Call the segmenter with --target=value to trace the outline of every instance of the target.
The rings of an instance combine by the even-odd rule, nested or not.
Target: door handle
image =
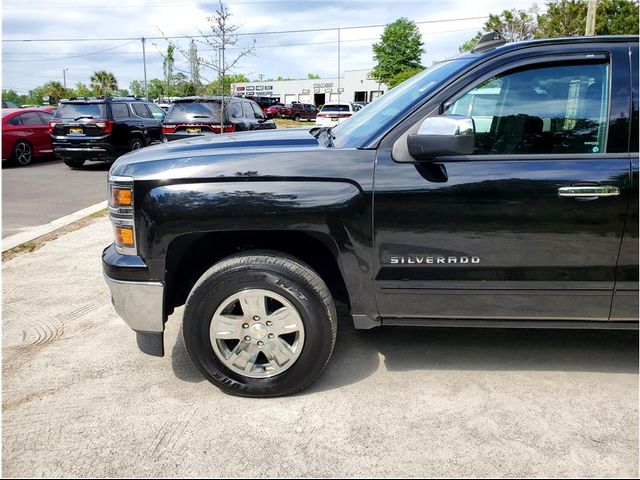
[[[576,186],[560,187],[557,194],[561,197],[606,197],[617,196],[621,193],[619,187],[613,186]]]

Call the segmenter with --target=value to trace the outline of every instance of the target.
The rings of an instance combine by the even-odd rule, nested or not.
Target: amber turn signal
[[[121,226],[117,225],[115,228],[115,233],[116,243],[121,246],[134,246],[134,237],[133,228],[128,226]]]
[[[111,204],[114,206],[132,206],[132,192],[131,188],[127,188],[113,187],[111,191]]]

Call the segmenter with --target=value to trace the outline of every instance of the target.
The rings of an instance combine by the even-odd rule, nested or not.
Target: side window
[[[243,117],[246,118],[254,118],[254,113],[249,102],[242,102]]]
[[[512,70],[492,78],[477,86],[445,109],[444,114],[471,116],[474,120],[476,135],[475,154],[542,154],[565,153],[604,153],[607,127],[608,101],[608,64],[585,64],[559,65]]]
[[[45,112],[38,112],[38,115],[40,118],[42,125],[48,125],[48,123],[53,117],[53,115],[49,113]]]
[[[36,112],[28,112],[21,115],[20,114],[22,124],[29,126],[39,126],[43,125],[43,123],[40,119],[40,118]]]
[[[8,120],[8,124],[13,126],[17,126],[22,124],[21,117],[20,115],[17,115]]]
[[[152,118],[151,114],[144,103],[132,103],[131,105],[135,114],[139,117],[144,118]]]
[[[251,103],[251,107],[253,108],[254,114],[254,118],[257,119],[261,119],[265,118],[263,113],[259,106],[257,104],[253,103]]]
[[[243,116],[241,102],[233,102],[227,107],[229,114],[230,118],[237,119],[242,118]]]
[[[126,103],[112,103],[111,106],[112,112],[115,119],[129,118],[131,116],[128,107]]]
[[[147,104],[147,106],[150,111],[153,118],[157,120],[164,120],[165,116],[165,111],[161,109],[161,108],[154,104]]]

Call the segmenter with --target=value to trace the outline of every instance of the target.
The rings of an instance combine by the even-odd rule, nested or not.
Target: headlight
[[[135,239],[135,228],[133,208],[134,204],[133,185],[133,179],[130,177],[109,176],[108,182],[109,190],[109,217],[113,225],[116,251],[124,255],[136,255],[137,251]]]

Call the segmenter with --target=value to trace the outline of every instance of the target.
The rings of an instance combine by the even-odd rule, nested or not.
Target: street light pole
[[[63,84],[65,91],[67,87],[66,84],[66,73],[68,70],[68,68],[64,68],[63,71]]]
[[[340,103],[341,97],[341,85],[340,81],[341,69],[341,50],[340,52],[341,44],[341,30],[342,29],[338,28],[338,74],[337,83],[338,99],[338,103]]]

